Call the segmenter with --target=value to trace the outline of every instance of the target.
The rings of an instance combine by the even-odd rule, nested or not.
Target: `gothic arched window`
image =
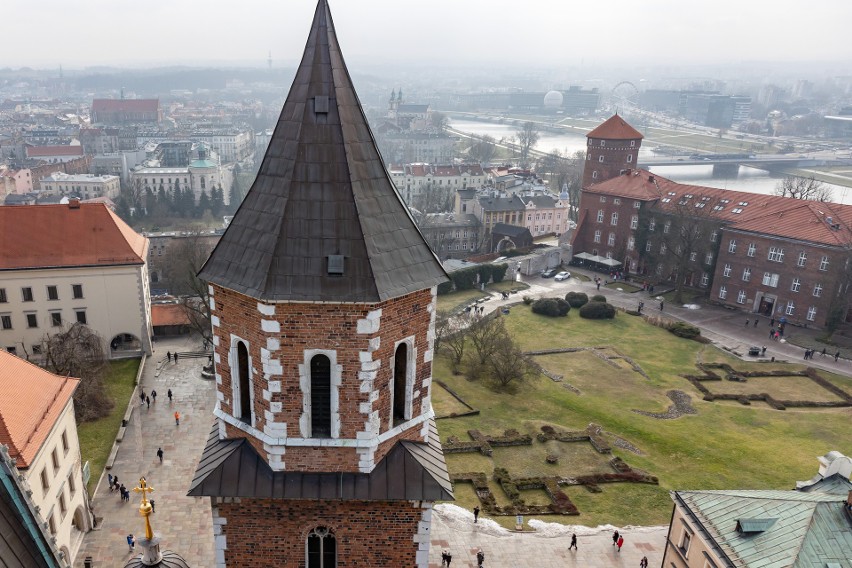
[[[247,424],[251,424],[251,401],[249,361],[248,352],[246,344],[241,341],[237,343],[237,366],[238,378],[239,400],[239,418]]]
[[[336,559],[336,540],[333,532],[329,529],[325,527],[317,527],[309,533],[306,544],[306,564],[307,568],[334,568],[337,566]]]

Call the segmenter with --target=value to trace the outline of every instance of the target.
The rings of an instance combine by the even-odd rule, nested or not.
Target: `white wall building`
[[[151,353],[152,330],[147,259],[149,243],[147,238],[136,233],[102,203],[82,204],[73,199],[68,205],[51,205],[0,207],[0,226],[14,227],[14,231],[0,231],[0,347],[15,354],[39,360],[42,354],[45,335],[62,331],[75,322],[86,324],[102,337],[105,351],[111,358]]]
[[[92,527],[92,516],[83,474],[83,468],[75,420],[73,394],[79,383],[79,379],[54,375],[35,365],[5,352],[0,352],[0,440],[6,446],[31,493],[31,498],[49,532],[56,540],[56,546],[69,566],[73,564],[84,535]]]
[[[71,175],[61,172],[56,172],[40,180],[42,193],[63,196],[75,196],[85,200],[101,197],[108,197],[114,200],[118,198],[120,193],[120,177],[113,175],[101,175],[85,174]]]

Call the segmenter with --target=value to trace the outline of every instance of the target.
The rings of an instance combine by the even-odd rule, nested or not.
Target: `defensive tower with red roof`
[[[642,134],[626,122],[623,118],[616,114],[595,128],[587,134],[587,158],[584,170],[583,187],[618,176],[622,170],[636,167],[639,149],[643,138]]]
[[[418,230],[388,176],[346,69],[326,0],[319,0],[304,54],[256,180],[199,276],[210,283],[215,369],[218,393],[215,424],[188,494],[212,497],[218,567],[428,566],[431,502],[452,498],[451,487],[434,423],[430,396],[437,286],[448,278]]]

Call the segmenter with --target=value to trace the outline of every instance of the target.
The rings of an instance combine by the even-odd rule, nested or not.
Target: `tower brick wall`
[[[289,507],[282,507],[278,500],[244,499],[214,503],[214,517],[217,521],[217,553],[223,555],[226,566],[251,566],[255,568],[302,568],[306,567],[305,544],[309,533],[317,527],[326,527],[334,533],[338,552],[336,565],[352,568],[409,567],[426,566],[422,557],[428,557],[428,546],[425,554],[417,554],[423,548],[418,540],[427,539],[432,511],[415,502],[384,502],[292,501]]]
[[[622,170],[637,167],[638,154],[641,144],[641,138],[629,139],[612,139],[587,137],[587,155],[583,177],[583,188],[618,176]]]
[[[233,391],[234,341],[238,338],[248,345],[255,430],[283,440],[282,469],[296,471],[369,471],[369,461],[376,464],[399,439],[424,441],[422,418],[431,412],[430,396],[432,347],[431,324],[434,317],[434,296],[430,290],[423,290],[376,304],[288,303],[268,304],[213,284],[214,348],[219,402],[222,413],[235,415]],[[291,445],[286,440],[304,437],[299,423],[303,418],[303,371],[306,364],[306,351],[325,350],[334,352],[334,361],[341,371],[338,389],[339,411],[339,433],[331,438],[338,440],[357,440],[376,439],[376,447],[370,452],[342,445],[338,447]],[[411,426],[394,429],[392,420],[393,372],[396,344],[408,340],[414,371],[411,392]],[[225,437],[246,437],[261,455],[269,455],[268,442],[230,422],[224,427]]]

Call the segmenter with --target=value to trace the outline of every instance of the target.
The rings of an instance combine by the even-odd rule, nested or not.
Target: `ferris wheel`
[[[610,93],[613,106],[620,108],[626,108],[636,106],[638,102],[638,98],[639,90],[631,81],[622,81],[615,85]]]

